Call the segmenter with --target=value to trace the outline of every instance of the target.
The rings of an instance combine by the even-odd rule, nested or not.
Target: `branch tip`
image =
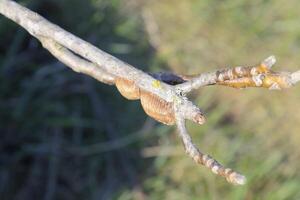
[[[293,72],[291,75],[291,80],[292,84],[295,84],[300,81],[300,69],[299,71]]]
[[[236,185],[242,185],[246,183],[246,177],[236,172],[229,168],[226,168],[213,158],[207,154],[202,153],[196,146],[192,141],[191,137],[188,133],[185,125],[185,121],[183,117],[178,114],[176,117],[176,123],[179,135],[183,143],[186,152],[196,163],[200,164],[209,169],[214,173],[225,178],[228,182],[233,184]]]
[[[272,55],[268,57],[261,63],[264,64],[268,69],[272,69],[271,68],[276,62],[276,57],[273,55]]]
[[[234,173],[232,178],[230,179],[233,179],[229,182],[231,182],[235,185],[242,185],[246,184],[247,179],[246,178],[246,177],[240,174],[236,173]]]

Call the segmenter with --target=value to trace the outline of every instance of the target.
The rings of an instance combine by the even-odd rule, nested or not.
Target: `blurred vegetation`
[[[189,123],[189,130],[196,143],[203,151],[211,154],[222,163],[244,173],[249,180],[245,186],[235,187],[192,162],[185,154],[174,128],[155,123],[146,117],[138,102],[128,101],[121,97],[114,87],[105,85],[83,75],[77,74],[65,67],[45,51],[38,42],[18,26],[1,16],[0,21],[0,193],[1,199],[135,199],[232,199],[300,199],[300,137],[299,133],[300,111],[299,101],[300,93],[299,86],[282,92],[257,89],[238,90],[221,87],[206,87],[193,94],[195,101],[207,114],[208,122],[202,126]],[[25,0],[19,1],[64,28],[123,60],[146,71],[160,71],[169,70],[186,74],[205,72],[228,66],[254,64],[274,53],[277,57],[276,70],[296,70],[300,66],[297,57],[300,51],[299,1],[233,0],[216,1],[176,0],[171,1],[107,0],[45,0],[41,1]]]

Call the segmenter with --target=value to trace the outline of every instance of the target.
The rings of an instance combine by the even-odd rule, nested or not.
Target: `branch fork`
[[[79,38],[46,20],[46,19],[11,0],[0,0],[0,13],[18,24],[24,28],[41,42],[44,48],[48,50],[51,54],[67,66],[77,72],[86,74],[96,79],[101,82],[111,85],[115,85],[121,94],[126,98],[132,100],[140,100],[145,112],[150,116],[158,121],[168,125],[176,125],[187,155],[191,157],[195,162],[206,167],[219,176],[225,177],[228,182],[237,185],[245,184],[246,178],[242,175],[229,168],[223,166],[210,156],[201,152],[193,142],[186,128],[185,121],[190,120],[200,125],[206,122],[203,112],[185,96],[190,92],[205,86],[214,85],[220,85],[237,88],[258,87],[272,89],[283,89],[288,88],[300,81],[300,71],[292,73],[286,72],[272,72],[271,67],[275,64],[276,60],[274,56],[269,57],[256,66],[248,67],[240,66],[192,76],[180,75],[169,73],[146,73],[131,66],[104,52],[87,42]]]

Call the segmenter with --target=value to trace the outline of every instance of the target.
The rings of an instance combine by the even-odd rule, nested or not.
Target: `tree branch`
[[[285,89],[290,87],[294,85],[300,81],[300,71],[292,73],[288,72],[275,72],[271,70],[276,61],[275,56],[270,56],[259,64],[254,66],[240,66],[232,68],[220,70],[210,73],[204,73],[199,75],[187,76],[181,75],[186,82],[176,85],[176,89],[186,93],[204,86],[211,85],[222,85],[237,88],[258,87],[270,89]]]
[[[41,42],[44,48],[45,48],[55,57],[67,66],[68,66],[76,72],[86,74],[92,77],[101,82],[111,85],[113,85],[115,81],[115,76],[108,73],[107,72],[96,65],[77,56],[67,49],[54,41],[48,38],[38,37]]]
[[[220,176],[225,177],[227,181],[235,185],[241,185],[245,184],[246,180],[246,178],[242,175],[236,172],[229,168],[226,168],[213,158],[210,155],[204,154],[193,144],[192,139],[188,133],[186,129],[185,122],[184,118],[179,115],[177,115],[177,126],[179,135],[184,145],[186,153],[197,163],[202,165],[209,169],[214,173]]]
[[[37,14],[11,0],[0,0],[0,13],[12,20],[24,28],[32,35],[37,38],[50,53],[62,62],[75,71],[89,75],[100,81],[111,85],[115,84],[117,88],[123,96],[129,99],[140,99],[143,107],[146,113],[158,121],[169,125],[176,124],[187,153],[191,157],[198,163],[210,169],[215,173],[226,178],[228,182],[235,184],[244,184],[246,180],[244,176],[228,168],[224,167],[215,160],[197,149],[187,131],[185,125],[185,120],[187,119],[199,124],[205,123],[205,119],[201,110],[185,97],[185,94],[200,87],[210,85],[223,85],[237,88],[252,87],[263,87],[271,89],[280,89],[289,87],[300,81],[300,71],[293,73],[274,72],[270,70],[271,66],[275,63],[275,57],[270,57],[257,66],[251,67],[237,67],[218,71],[210,73],[205,73],[195,76],[190,76],[178,75],[171,73],[164,73],[148,74],[106,53],[87,42],[66,31]]]
[[[39,38],[39,37],[50,38],[59,44],[65,47],[84,58],[98,65],[102,68],[113,75],[134,81],[136,85],[143,89],[148,90],[166,101],[171,102],[172,100],[172,94],[175,95],[173,89],[166,84],[161,83],[161,89],[154,88],[152,84],[155,80],[151,76],[116,58],[110,55],[99,49],[87,42],[64,30],[58,26],[53,24],[41,16],[22,6],[13,1],[9,0],[0,0],[0,13],[12,20],[27,30],[32,36]]]

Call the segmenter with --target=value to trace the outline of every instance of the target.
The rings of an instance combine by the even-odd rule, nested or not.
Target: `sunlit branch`
[[[184,145],[186,153],[197,163],[202,165],[209,169],[214,173],[220,176],[225,177],[227,181],[236,185],[241,185],[245,184],[246,180],[246,178],[242,175],[236,172],[229,168],[226,168],[223,166],[217,161],[209,155],[203,153],[197,148],[195,144],[193,144],[192,140],[186,129],[184,117],[183,119],[181,116],[177,115],[177,126],[179,135]]]
[[[231,68],[219,70],[211,73],[203,73],[198,75],[186,76],[182,75],[178,75],[178,77],[183,77],[184,82],[176,85],[176,89],[183,93],[187,93],[198,88],[209,85],[222,85],[230,87],[238,88],[257,87],[271,89],[285,89],[291,87],[299,81],[299,72],[292,73],[288,72],[276,72],[271,70],[271,68],[276,62],[275,56],[270,56],[263,61],[259,64],[254,66],[239,66]]]
[[[41,42],[44,48],[45,48],[54,56],[63,63],[73,69],[75,72],[82,73],[86,74],[96,79],[101,82],[111,85],[113,85],[116,77],[108,73],[104,70],[102,69],[98,66],[86,60],[81,58],[70,51],[53,40],[46,38],[40,37],[39,39]]]

